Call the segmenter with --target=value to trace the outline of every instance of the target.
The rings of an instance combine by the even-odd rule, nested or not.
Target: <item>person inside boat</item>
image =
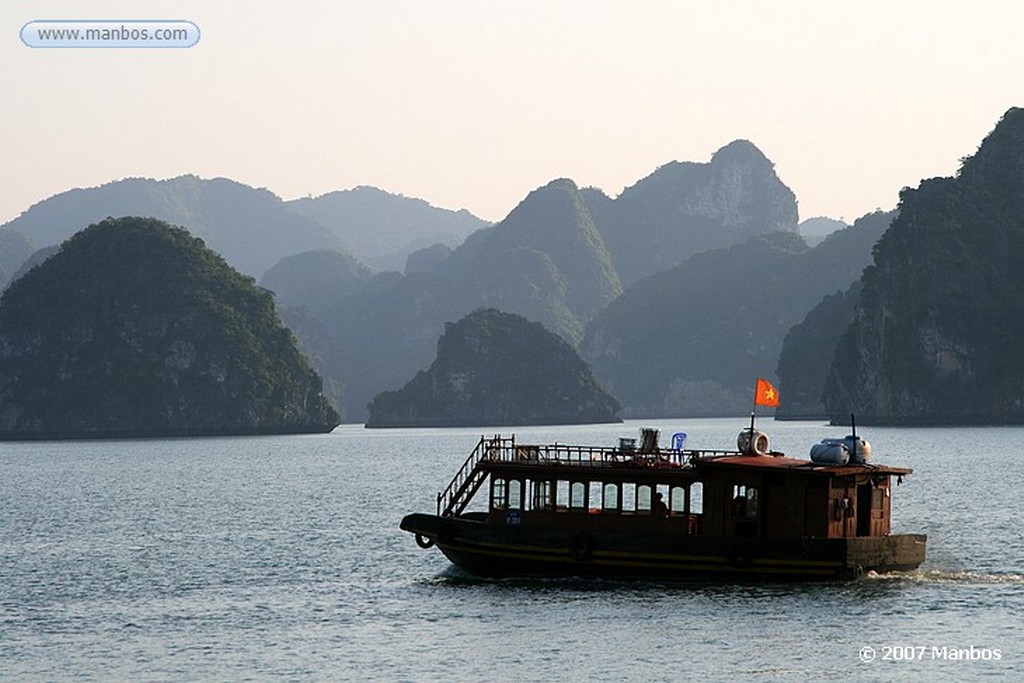
[[[663,499],[663,494],[656,491],[652,508],[652,513],[655,517],[666,518],[669,516],[669,509]]]

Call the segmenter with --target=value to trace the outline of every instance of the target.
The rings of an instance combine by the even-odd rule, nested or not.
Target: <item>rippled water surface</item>
[[[158,441],[0,444],[0,680],[526,680],[935,680],[1024,680],[1024,544],[1020,450],[1024,429],[863,429],[879,461],[917,470],[893,493],[894,531],[929,534],[928,562],[920,571],[837,584],[667,584],[581,581],[477,581],[456,572],[436,549],[421,551],[397,524],[408,511],[433,511],[436,496],[484,433],[509,430],[369,430],[347,425],[331,435]],[[515,429],[519,442],[613,444],[619,436],[633,436],[639,424]],[[743,420],[653,422],[667,435],[679,428],[690,433],[689,448],[731,446]],[[775,448],[803,458],[813,442],[845,431],[810,423],[765,422]]]

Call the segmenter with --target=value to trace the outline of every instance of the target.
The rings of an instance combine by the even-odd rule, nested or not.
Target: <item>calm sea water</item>
[[[833,584],[809,585],[472,580],[453,569],[436,549],[422,551],[397,525],[406,512],[434,510],[434,499],[482,435],[513,430],[369,430],[346,425],[331,435],[154,441],[0,444],[0,680],[242,680],[521,681],[850,680],[1024,680],[1024,533],[1020,522],[1024,489],[1021,428],[933,429],[865,428],[877,461],[916,469],[894,494],[894,530],[929,534],[929,561],[919,572]],[[633,436],[641,423],[514,430],[521,442],[613,444],[619,436]],[[668,435],[680,428],[690,433],[689,448],[730,447],[744,420],[646,421]],[[818,439],[846,432],[818,424],[762,421],[774,448],[802,457]]]

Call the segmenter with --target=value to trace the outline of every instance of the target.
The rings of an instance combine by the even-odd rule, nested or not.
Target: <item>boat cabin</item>
[[[464,491],[475,491],[486,481],[487,502],[486,519],[490,524],[599,531],[626,531],[748,538],[764,538],[886,536],[891,532],[891,477],[909,474],[912,470],[864,464],[830,465],[772,455],[748,455],[735,451],[709,451],[630,447],[520,446],[512,439],[482,439],[475,471],[479,480],[464,482]],[[448,490],[438,496],[438,515],[460,514],[469,498],[453,495],[459,481],[454,480]]]
[[[707,513],[702,518],[703,533],[722,536],[779,538],[806,536],[828,538],[889,535],[891,525],[891,475],[900,477],[911,472],[907,469],[859,464],[849,465],[826,465],[783,457],[738,455],[707,459],[695,458],[693,465],[704,486]]]

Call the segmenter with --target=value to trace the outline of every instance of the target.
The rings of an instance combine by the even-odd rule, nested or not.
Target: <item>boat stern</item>
[[[870,571],[881,573],[896,571],[908,571],[916,569],[925,561],[927,538],[926,534],[899,534],[874,537],[856,537],[846,539],[846,565],[852,571],[858,574]]]

